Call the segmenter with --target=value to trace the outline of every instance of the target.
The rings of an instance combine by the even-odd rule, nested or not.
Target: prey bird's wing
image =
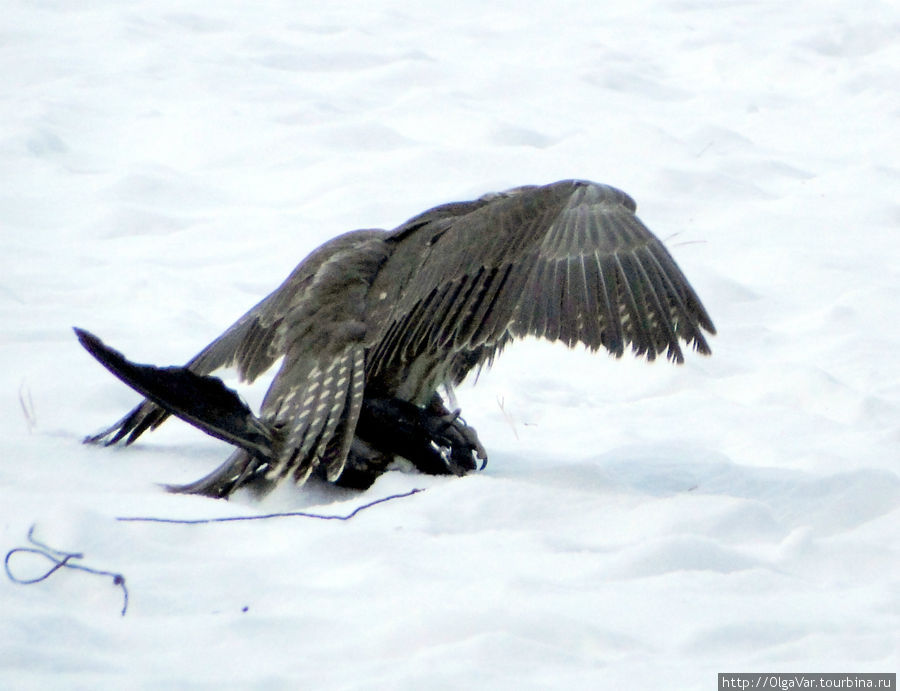
[[[173,414],[214,437],[221,439],[261,457],[271,456],[272,436],[270,430],[250,410],[234,391],[230,389],[218,378],[197,374],[184,367],[158,367],[130,362],[119,352],[107,346],[97,337],[83,329],[75,328],[76,335],[84,348],[118,378],[167,412]]]
[[[680,363],[683,359],[681,341],[706,354],[710,351],[702,331],[716,332],[703,305],[668,251],[635,215],[635,202],[616,188],[583,181],[564,181],[544,186],[519,188],[471,202],[436,207],[396,229],[388,239],[395,247],[370,292],[369,337],[373,352],[369,368],[376,377],[407,368],[430,354],[454,362],[448,375],[459,380],[472,366],[488,361],[509,339],[531,335],[572,345],[581,343],[594,350],[602,347],[619,357],[627,347],[651,360],[661,353]]]

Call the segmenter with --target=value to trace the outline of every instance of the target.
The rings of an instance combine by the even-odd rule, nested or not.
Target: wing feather
[[[676,306],[673,320],[676,332],[680,338],[692,345],[695,349],[704,354],[709,354],[711,351],[701,330],[705,329],[709,333],[715,334],[715,328],[705,309],[693,289],[687,282],[681,283],[677,281],[675,272],[679,271],[673,260],[664,247],[650,247],[646,250],[657,266],[661,278],[667,286],[666,294]]]
[[[330,355],[325,352],[310,357],[285,362],[263,403],[263,419],[278,432],[275,457],[267,471],[267,479],[278,481],[289,476],[300,485],[322,463],[328,477],[337,478],[342,470],[357,421],[363,398],[364,349],[358,339],[344,344],[340,350]]]
[[[427,310],[423,310],[417,314],[417,332],[424,333],[428,346],[432,348],[443,348],[454,324],[454,314],[458,312],[467,297],[467,285],[472,282],[467,275],[451,282],[441,291],[440,299],[435,305],[434,309],[430,314]]]
[[[617,275],[613,254],[602,254],[596,249],[593,254],[599,280],[598,293],[601,299],[601,311],[607,332],[604,346],[618,358],[623,354],[626,337],[625,330],[626,326],[623,322],[618,298]]]
[[[324,244],[301,262],[278,288],[244,314],[218,337],[185,364],[195,374],[206,375],[226,367],[235,366],[242,381],[252,382],[269,369],[284,355],[288,347],[284,322],[289,315],[303,309],[310,301],[318,298],[313,288],[318,271],[334,256],[384,235],[383,231],[364,230],[345,233]],[[156,428],[170,416],[167,412],[151,401],[146,399],[110,427],[85,440],[89,442],[110,445],[123,441],[130,445],[147,430]]]
[[[648,263],[646,250],[640,250],[635,255],[636,265],[648,287],[648,298],[655,316],[657,331],[657,343],[654,347],[659,353],[665,347],[667,357],[677,362],[683,362],[683,355],[677,345],[678,339],[672,319],[673,310],[667,300],[664,305],[665,288],[652,261]]]
[[[562,313],[568,315],[568,321],[563,331],[567,336],[564,341],[568,347],[573,347],[579,340],[587,345],[589,338],[584,310],[585,291],[583,277],[582,261],[581,257],[574,257],[567,260],[564,267],[565,289],[562,296],[563,300]]]
[[[578,339],[589,347],[596,348],[600,346],[600,337],[599,318],[595,296],[589,289],[584,257],[579,256],[570,260],[567,264],[567,275],[568,291],[566,297],[566,308],[570,313],[575,314],[575,323],[573,327],[576,337],[568,339],[566,344],[571,347]]]
[[[464,315],[453,331],[453,341],[452,345],[454,349],[465,348],[467,344],[473,343],[474,333],[482,322],[484,318],[485,311],[490,308],[502,280],[501,271],[495,268],[483,269],[479,272],[476,286],[466,307]]]
[[[652,341],[646,306],[644,300],[644,291],[639,274],[635,271],[631,255],[617,253],[613,255],[618,271],[619,279],[620,299],[628,316],[628,323],[631,328],[631,340],[633,350],[640,355],[646,354],[652,359],[655,355],[652,345]]]
[[[458,348],[463,348],[467,342],[477,347],[483,345],[485,340],[483,335],[485,327],[490,328],[490,315],[494,304],[503,292],[504,287],[511,272],[511,265],[491,269],[478,303],[473,310],[468,323],[459,331],[454,345]]]
[[[300,485],[321,465],[327,477],[336,479],[343,469],[362,404],[365,385],[365,301],[372,279],[387,256],[387,249],[379,237],[346,253],[338,253],[331,257],[318,273],[310,290],[310,298],[285,317],[285,340],[288,345],[283,363],[263,401],[261,416],[278,434],[273,461],[267,471],[267,478],[277,481],[289,476]]]
[[[344,469],[364,399],[365,377],[365,352],[363,347],[358,346],[353,349],[352,366],[347,374],[350,384],[347,388],[344,415],[322,451],[322,461],[325,465],[327,479],[332,482],[337,481]]]
[[[355,426],[356,419],[348,420],[348,400],[352,405],[354,365],[360,346],[347,345],[336,357],[326,363],[318,359],[311,363],[305,362],[295,364],[294,368],[283,375],[290,385],[287,391],[277,389],[273,396],[269,420],[275,429],[281,430],[279,453],[267,473],[268,479],[277,481],[291,475],[295,482],[302,484],[325,457],[325,451],[336,435],[339,428],[343,427],[342,446],[345,437]]]
[[[679,268],[661,243],[634,214],[636,205],[625,193],[610,187],[582,181],[564,181],[544,186],[517,189],[468,204],[451,205],[420,216],[418,224],[406,223],[389,238],[395,248],[375,282],[372,293],[387,296],[369,307],[367,341],[373,356],[368,365],[371,378],[389,378],[423,357],[435,363],[420,375],[426,388],[435,382],[423,380],[441,376],[440,363],[456,353],[472,352],[478,355],[462,360],[469,366],[487,361],[510,338],[530,335],[562,341],[571,347],[580,342],[594,350],[602,346],[618,357],[628,344],[635,353],[652,359],[661,354],[682,362],[681,340],[704,353],[709,351],[701,330],[715,332],[710,318]]]
[[[483,278],[484,269],[479,269],[474,276],[463,278],[455,300],[450,305],[438,330],[436,342],[437,346],[442,349],[447,348],[450,343],[472,309],[472,303],[476,301],[479,293]]]

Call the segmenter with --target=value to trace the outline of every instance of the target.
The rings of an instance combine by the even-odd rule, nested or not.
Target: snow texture
[[[110,579],[65,569],[30,587],[0,578],[0,687],[14,689],[487,689],[714,688],[720,671],[896,671],[900,665],[900,235],[900,4],[875,0],[669,0],[526,2],[263,2],[7,0],[0,25],[0,488],[3,553],[25,543],[28,529],[49,546],[84,554],[83,564],[125,575],[130,609]],[[317,485],[225,502],[165,494],[156,483],[193,481],[226,457],[228,447],[174,420],[126,450],[82,446],[79,439],[118,418],[138,399],[80,349],[69,327],[87,327],[137,362],[182,363],[282,280],[298,261],[325,239],[356,227],[391,227],[436,203],[571,176],[617,185],[637,199],[641,218],[666,241],[719,327],[711,359],[690,354],[681,368],[525,341],[512,347],[458,401],[491,453],[486,471],[457,479],[391,471],[363,494]],[[373,499],[421,487],[427,491],[370,508],[347,522],[294,518],[195,526],[116,522],[116,516],[208,517],[302,510],[341,514]],[[20,578],[39,576],[49,563],[17,552],[10,564]],[[245,393],[256,406],[266,383]]]

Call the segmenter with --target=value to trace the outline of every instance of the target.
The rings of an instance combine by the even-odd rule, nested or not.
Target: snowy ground
[[[130,596],[127,616],[112,580],[67,570],[28,588],[0,577],[0,687],[7,688],[509,689],[714,688],[719,671],[896,671],[900,665],[900,268],[900,6],[875,0],[551,2],[332,2],[307,11],[294,2],[8,0],[0,24],[0,515],[2,553],[24,544],[27,531],[59,549],[83,552],[85,565],[125,574]],[[315,245],[351,227],[392,227],[432,204],[570,176],[618,185],[638,199],[640,216],[667,242],[720,329],[710,359],[693,355],[679,368],[523,342],[459,398],[492,455],[485,472],[457,480],[391,472],[361,495],[316,486],[227,502],[165,495],[154,483],[192,481],[223,459],[227,447],[174,421],[126,451],[84,447],[78,440],[120,416],[137,398],[80,350],[69,326],[87,327],[139,362],[181,363],[271,288]],[[348,522],[291,519],[189,526],[116,522],[117,515],[205,517],[303,509],[334,514],[418,486],[428,491],[371,508]],[[39,575],[50,563],[18,552],[11,559],[17,576]]]

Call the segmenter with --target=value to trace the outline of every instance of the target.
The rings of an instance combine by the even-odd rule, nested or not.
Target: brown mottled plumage
[[[458,384],[472,368],[486,364],[512,339],[531,335],[622,355],[626,347],[650,359],[664,353],[671,361],[682,362],[681,340],[703,353],[711,352],[701,330],[716,332],[701,302],[663,244],[635,217],[635,203],[628,195],[612,187],[584,181],[561,181],[550,185],[522,187],[467,202],[442,205],[418,215],[392,231],[364,230],[347,233],[327,242],[305,259],[279,287],[185,365],[192,374],[207,375],[223,366],[235,366],[243,380],[252,381],[284,356],[257,418],[273,439],[268,454],[242,447],[209,477],[175,490],[225,496],[254,477],[276,482],[288,477],[302,484],[314,470],[332,482],[351,475],[354,466],[374,477],[385,468],[389,457],[363,468],[378,455],[378,445],[356,434],[361,412],[371,400],[392,400],[434,410],[429,420],[450,419],[435,397],[440,386]],[[176,411],[146,400],[120,421],[88,441],[129,443]],[[473,432],[471,450],[482,453]],[[465,438],[466,426],[453,422]]]

